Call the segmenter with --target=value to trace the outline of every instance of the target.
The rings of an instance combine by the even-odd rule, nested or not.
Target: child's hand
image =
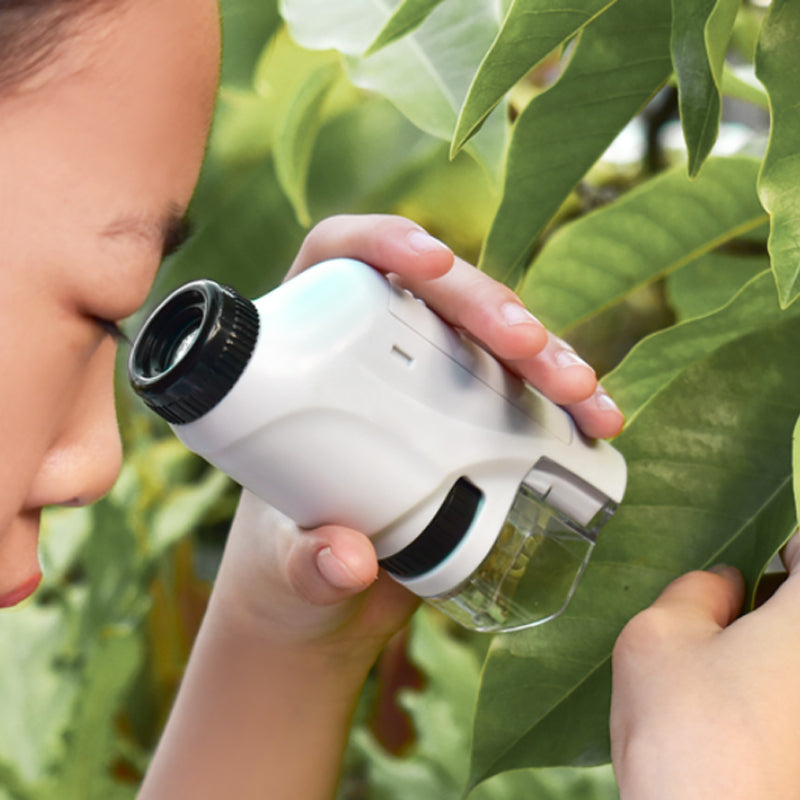
[[[245,492],[235,522],[214,595],[237,608],[245,601],[247,612],[260,628],[297,643],[312,642],[319,647],[330,641],[356,658],[373,658],[388,637],[402,625],[416,605],[416,600],[395,582],[379,572],[373,546],[363,534],[334,525],[300,533],[293,523]],[[598,384],[593,370],[566,344],[550,334],[526,310],[513,292],[454,256],[450,249],[404,218],[374,215],[333,217],[320,224],[309,234],[286,279],[330,257],[356,257],[380,270],[427,302],[439,315],[486,346],[510,368],[557,403],[565,405],[588,436],[609,437],[618,433],[624,421],[620,412]]]
[[[745,592],[740,574],[732,568],[690,573],[672,582],[654,604],[631,621],[622,632],[614,652],[614,684],[611,718],[612,757],[623,800],[705,800],[715,798],[751,800],[800,797],[800,726],[800,694],[797,690],[797,677],[800,672],[800,541],[795,535],[783,554],[790,576],[766,604],[738,619]]]
[[[364,534],[336,525],[301,532],[292,522],[249,493],[244,493],[231,531],[214,590],[178,697],[140,797],[329,798],[333,795],[351,718],[364,679],[387,639],[404,624],[418,601],[403,587],[379,571],[373,546]],[[487,346],[510,367],[558,403],[566,404],[584,431],[593,436],[613,436],[622,427],[622,415],[598,387],[593,370],[527,314],[514,294],[463,262],[411,222],[393,216],[335,217],[317,226],[304,243],[289,277],[327,258],[347,256],[359,259],[385,272],[426,301],[440,315]]]

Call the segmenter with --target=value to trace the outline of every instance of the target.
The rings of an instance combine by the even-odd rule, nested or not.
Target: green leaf
[[[763,25],[756,56],[756,74],[764,86],[769,97],[771,115],[771,128],[768,148],[759,181],[759,192],[762,203],[771,216],[771,229],[769,247],[782,306],[787,307],[800,293],[800,206],[797,202],[797,188],[800,183],[800,106],[797,89],[797,76],[800,69],[800,50],[797,46],[800,36],[800,4],[783,0],[773,0]]]
[[[373,54],[389,44],[414,30],[423,22],[436,6],[444,0],[403,0],[386,23],[366,52],[365,57]]]
[[[180,484],[172,488],[162,499],[148,528],[149,544],[152,555],[156,557],[160,555],[169,547],[195,529],[231,486],[231,480],[223,473],[212,469],[207,472],[203,479],[189,484]]]
[[[310,49],[334,48],[346,55],[350,79],[357,86],[387,98],[421,130],[449,142],[454,131],[457,115],[473,76],[499,28],[498,9],[494,0],[462,0],[458,3],[442,3],[431,12],[419,28],[368,58],[358,57],[390,17],[391,8],[376,5],[369,0],[344,0],[322,6],[315,0],[284,0],[282,10],[292,35],[299,44]],[[496,181],[503,165],[507,138],[507,122],[502,114],[495,113],[466,149]]]
[[[365,728],[357,731],[354,740],[356,748],[366,758],[371,796],[387,800],[461,800],[469,766],[469,744],[473,707],[480,676],[480,664],[473,645],[451,636],[436,613],[424,606],[413,620],[409,648],[410,659],[424,676],[424,688],[418,691],[405,691],[401,701],[412,721],[416,735],[411,751],[398,757],[385,753]],[[496,776],[469,794],[470,800],[517,800],[521,797],[534,797],[543,800],[618,800],[616,785],[610,768],[582,770],[559,768],[540,770],[525,770]]]
[[[45,779],[50,769],[65,757],[66,747],[64,732],[69,726],[79,683],[76,677],[60,666],[60,659],[69,637],[62,610],[56,605],[43,607],[34,602],[24,608],[0,615],[0,650],[5,655],[0,662],[0,754],[0,763],[15,774],[19,785],[29,789],[34,798],[34,788]]]
[[[469,794],[469,800],[517,800],[528,797],[537,800],[619,800],[619,794],[613,772],[610,766],[580,769],[562,768],[519,770],[500,774],[483,783]]]
[[[280,0],[279,7],[281,16],[287,24],[294,40],[302,46],[311,50],[335,49],[347,55],[358,55],[364,52],[390,17],[392,11],[398,4],[399,0],[389,0],[385,3],[363,2],[359,0],[345,0],[322,4],[314,0]]]
[[[769,99],[764,89],[756,80],[752,79],[748,71],[735,68],[726,62],[723,69],[722,82],[722,93],[726,96],[741,100],[765,109],[769,109]]]
[[[256,63],[265,43],[278,28],[280,21],[276,3],[269,1],[254,3],[249,0],[226,0],[220,4],[222,20],[222,52],[221,85],[234,86],[241,89],[248,89],[252,87],[253,75]]]
[[[499,32],[482,62],[470,86],[468,94],[459,114],[451,149],[452,157],[478,129],[485,118],[517,81],[562,43],[582,30],[588,23],[612,4],[614,0],[514,0]]]
[[[726,305],[745,284],[758,274],[770,268],[768,256],[717,252],[713,252],[697,259],[668,277],[667,287],[670,306],[676,311],[679,320],[684,320],[705,315]]]
[[[741,0],[672,0],[673,19],[671,43],[673,61],[678,83],[681,122],[688,151],[688,170],[691,177],[697,176],[717,139],[721,114],[721,89],[725,56]]]
[[[474,728],[471,785],[504,770],[541,765],[597,763],[608,759],[608,716],[610,692],[610,655],[617,635],[628,619],[651,602],[669,581],[688,571],[724,562],[742,569],[751,591],[765,565],[795,527],[791,466],[791,433],[797,417],[796,397],[800,389],[800,364],[793,354],[800,331],[800,316],[777,316],[777,322],[726,339],[710,353],[706,339],[709,321],[716,318],[720,332],[729,329],[730,317],[721,313],[652,336],[650,350],[634,350],[623,366],[630,380],[647,373],[676,336],[695,344],[697,359],[687,359],[643,405],[615,443],[626,457],[629,470],[628,490],[622,506],[601,535],[587,571],[567,611],[557,620],[522,633],[496,637],[485,663]],[[748,292],[763,293],[765,287],[754,283],[738,297],[744,303]]]
[[[669,40],[670,15],[669,4],[659,0],[619,0],[584,29],[574,54],[560,80],[551,88],[531,101],[515,123],[508,156],[502,200],[486,241],[479,265],[493,277],[510,284],[516,283],[537,237],[584,174],[602,154],[630,119],[637,114],[670,75]]]
[[[306,185],[312,152],[322,120],[322,105],[338,75],[338,67],[324,63],[311,73],[297,91],[288,109],[281,128],[278,133],[275,149],[276,174],[281,185],[294,208],[299,223],[305,227],[310,227],[312,223],[306,197]]]
[[[71,728],[69,755],[57,777],[53,781],[51,797],[57,796],[63,800],[103,800],[114,797],[135,797],[135,786],[121,787],[111,777],[111,769],[117,753],[115,729],[115,710],[120,707],[124,695],[141,662],[143,645],[129,629],[105,629],[92,649],[91,656],[83,680],[84,686],[74,710]]]
[[[710,159],[700,178],[690,181],[680,166],[646,182],[617,201],[561,228],[548,240],[521,286],[521,295],[546,325],[561,335],[625,298],[636,289],[672,273],[701,256],[763,224],[766,218],[755,191],[758,161],[745,157]]]
[[[436,168],[448,168],[444,142],[422,132],[408,121],[389,101],[377,96],[366,96],[363,102],[346,110],[327,121],[320,134],[312,161],[309,179],[310,210],[315,218],[323,218],[338,213],[367,213],[396,212],[398,204],[411,195],[416,195],[417,186]]]
[[[800,315],[800,310],[781,311],[774,296],[774,282],[770,271],[764,271],[749,282],[727,306],[710,315],[677,325],[670,329],[669,335],[656,334],[645,339],[636,345],[627,359],[612,373],[604,379],[604,384],[624,411],[630,424],[651,398],[693,362],[732,341],[788,318]]]
[[[302,241],[304,233],[276,180],[272,160],[268,159],[250,167],[243,181],[236,181],[233,187],[226,187],[231,193],[229,197],[221,198],[217,207],[198,220],[198,231],[170,262],[169,269],[160,276],[153,294],[153,298],[162,297],[168,291],[183,282],[201,277],[232,283],[246,296],[256,297],[275,286],[288,269]]]

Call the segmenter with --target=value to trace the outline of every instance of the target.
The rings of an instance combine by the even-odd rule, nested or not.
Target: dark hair
[[[26,80],[49,63],[79,17],[97,7],[108,4],[108,0],[0,0],[0,96],[17,88]]]

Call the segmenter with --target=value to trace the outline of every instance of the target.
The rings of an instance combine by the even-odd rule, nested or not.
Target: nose
[[[31,507],[42,507],[48,505],[86,505],[98,499],[108,492],[117,478],[121,465],[121,444],[115,409],[113,376],[114,372],[115,346],[111,339],[102,343],[82,373],[72,404],[61,425],[57,437],[44,456],[29,493],[27,505]]]

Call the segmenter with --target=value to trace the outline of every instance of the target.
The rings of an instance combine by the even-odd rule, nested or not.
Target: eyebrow
[[[101,237],[114,240],[121,239],[137,240],[158,249],[163,257],[175,251],[188,235],[190,224],[183,209],[176,204],[170,204],[165,214],[152,216],[140,215],[126,215],[115,218],[99,232]]]

